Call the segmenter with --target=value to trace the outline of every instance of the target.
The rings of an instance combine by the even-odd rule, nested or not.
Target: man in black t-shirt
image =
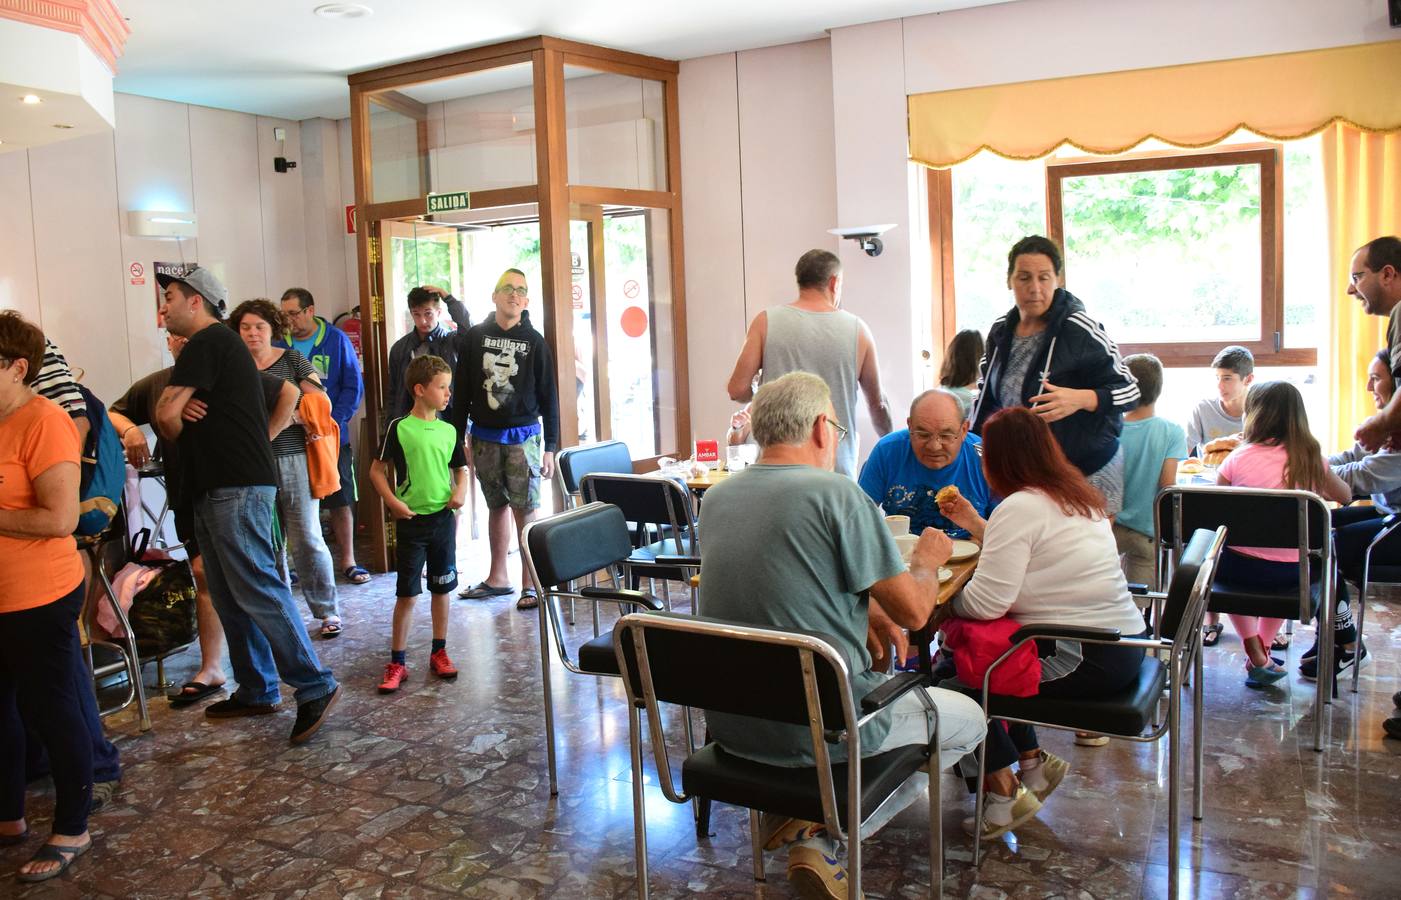
[[[196,267],[179,278],[158,275],[164,294],[162,311],[169,330],[188,339],[156,408],[156,424],[163,440],[178,443],[188,500],[194,504],[194,532],[202,552],[212,601],[224,627],[237,689],[229,698],[206,707],[208,718],[226,718],[273,713],[279,700],[279,679],[294,687],[298,713],[290,740],[301,744],[315,733],[338,698],[340,688],[328,668],[322,666],[303,628],[289,589],[277,573],[272,537],[272,518],[276,481],[257,369],[239,336],[221,323],[227,295],[223,285],[206,270]]]
[[[176,534],[186,552],[195,579],[197,617],[201,662],[199,670],[169,698],[173,709],[188,706],[219,690],[225,682],[222,660],[224,641],[223,631],[211,601],[198,544],[194,537],[193,504],[182,481],[185,472],[180,464],[178,443],[157,439],[155,456],[161,463],[168,504],[174,520]],[[108,415],[121,440],[128,462],[140,470],[152,457],[142,425],[154,425],[159,398],[170,382],[174,369],[170,367],[155,372],[135,382],[126,393],[109,407]],[[270,427],[279,427],[291,418],[299,393],[295,385],[260,371],[264,403],[269,412]],[[177,360],[187,342],[185,338],[167,332],[167,347]]]

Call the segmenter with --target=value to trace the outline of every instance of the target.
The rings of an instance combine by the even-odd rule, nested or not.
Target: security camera
[[[854,241],[871,257],[879,256],[883,249],[883,243],[879,236],[895,227],[894,223],[875,225],[829,229],[828,233]]]

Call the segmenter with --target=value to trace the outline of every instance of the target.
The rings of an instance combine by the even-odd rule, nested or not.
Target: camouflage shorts
[[[488,508],[495,509],[508,505],[514,508],[529,511],[540,507],[541,467],[543,452],[543,435],[536,433],[520,444],[508,445],[472,438],[471,447],[476,475]]]

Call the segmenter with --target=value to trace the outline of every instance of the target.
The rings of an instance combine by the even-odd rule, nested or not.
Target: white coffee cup
[[[906,536],[910,535],[911,520],[909,516],[903,515],[889,515],[885,517],[885,521],[892,535],[897,536]]]
[[[894,538],[903,561],[908,565],[919,539],[917,535],[904,534],[898,535]]]

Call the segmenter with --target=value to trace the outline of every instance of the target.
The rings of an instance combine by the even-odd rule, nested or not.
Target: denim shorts
[[[421,578],[426,562],[429,592],[433,594],[448,594],[458,587],[456,564],[456,519],[452,510],[444,509],[438,512],[395,521],[397,570],[396,597],[410,597],[419,595],[424,587]]]

